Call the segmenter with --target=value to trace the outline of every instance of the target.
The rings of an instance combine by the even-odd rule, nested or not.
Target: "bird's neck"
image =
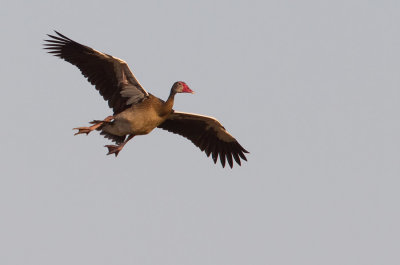
[[[164,104],[162,110],[162,115],[164,115],[169,114],[172,110],[174,103],[174,98],[176,94],[177,93],[171,90],[171,92],[167,100]]]

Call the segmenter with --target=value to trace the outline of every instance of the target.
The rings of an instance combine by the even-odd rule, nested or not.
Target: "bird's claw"
[[[74,136],[80,134],[86,133],[87,136],[92,130],[90,127],[80,127],[78,128],[73,128],[73,130],[80,130],[74,134]]]
[[[115,154],[115,157],[117,157],[122,148],[121,146],[115,145],[106,145],[104,146],[108,148],[108,152],[107,155]]]

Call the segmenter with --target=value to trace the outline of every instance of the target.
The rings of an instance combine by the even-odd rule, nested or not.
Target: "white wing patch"
[[[128,105],[133,104],[140,101],[140,100],[144,98],[144,95],[134,86],[130,84],[126,84],[128,85],[124,85],[123,88],[120,93],[122,97],[126,97],[129,98],[126,103]]]
[[[125,61],[115,57],[112,57],[115,59],[114,64],[114,68],[118,81],[118,85],[122,88],[120,93],[122,97],[129,98],[125,104],[128,105],[134,104],[138,102],[144,98],[148,96],[148,93],[144,90],[136,79],[131,72]]]

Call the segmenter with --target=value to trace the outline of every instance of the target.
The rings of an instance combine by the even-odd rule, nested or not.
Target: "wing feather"
[[[226,161],[227,161],[230,167],[233,167],[233,158],[238,165],[241,165],[240,158],[247,161],[245,153],[249,153],[237,141],[233,136],[228,133],[216,118],[195,114],[179,112],[174,112],[160,125],[158,127],[173,133],[178,134],[192,141],[200,150],[205,152],[207,156],[211,155],[215,164],[219,158],[222,166],[225,167]]]
[[[51,39],[46,40],[45,47],[49,53],[61,58],[79,68],[81,72],[88,80],[96,88],[116,114],[128,108],[132,105],[140,102],[147,98],[149,95],[143,88],[137,80],[129,68],[126,62],[118,58],[108,55],[76,42],[56,31],[57,36],[52,35],[48,35]]]

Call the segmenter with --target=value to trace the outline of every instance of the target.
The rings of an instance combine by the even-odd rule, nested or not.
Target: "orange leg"
[[[104,123],[109,122],[115,118],[113,116],[109,116],[103,120],[95,120],[89,123],[91,124],[95,124],[89,127],[82,127],[74,128],[74,130],[79,130],[78,132],[73,135],[76,135],[85,133],[88,135],[91,131],[95,130],[104,124]]]
[[[122,143],[118,145],[105,145],[107,146],[104,146],[108,148],[108,152],[107,155],[114,154],[115,154],[115,157],[117,157],[119,153],[127,142],[131,140],[135,135],[131,134],[130,134],[128,138]]]

